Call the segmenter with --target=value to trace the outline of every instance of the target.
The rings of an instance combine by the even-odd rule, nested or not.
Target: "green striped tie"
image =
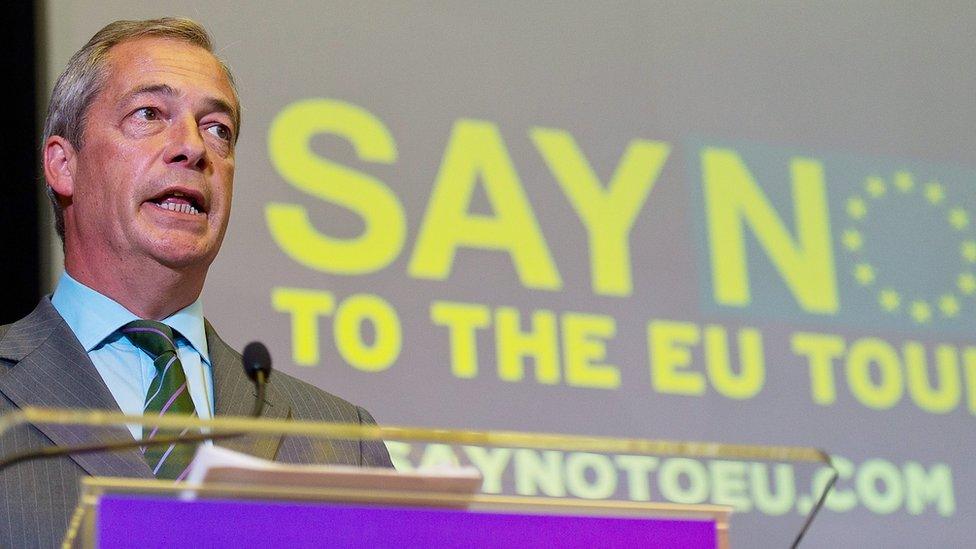
[[[130,342],[153,358],[157,373],[150,385],[145,402],[144,415],[195,416],[196,412],[188,390],[186,377],[177,354],[173,329],[159,322],[146,320],[139,320],[128,323],[120,329]],[[168,446],[151,446],[142,448],[143,456],[157,478],[183,480],[194,452],[194,444],[172,444]],[[182,436],[189,429],[184,429],[182,433],[172,432],[155,427],[143,439],[150,440],[157,436],[178,434]]]

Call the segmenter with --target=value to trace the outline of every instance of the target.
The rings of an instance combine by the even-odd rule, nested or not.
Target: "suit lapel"
[[[206,321],[205,328],[213,375],[215,416],[250,416],[256,396],[256,388],[244,372],[242,357],[222,340],[216,333],[210,323]],[[274,459],[281,441],[281,435],[262,435],[258,437],[242,437],[216,442],[221,446],[269,460]],[[265,405],[261,418],[266,419],[286,419],[290,417],[290,404],[274,388],[273,375],[266,391]]]
[[[0,371],[0,391],[16,405],[22,408],[28,406],[85,409],[98,409],[121,412],[114,398],[76,337],[51,304],[46,296],[31,314],[11,326],[0,343],[0,358],[15,362],[13,366]],[[152,478],[151,470],[136,449],[122,451],[74,455],[69,457],[91,475]],[[39,424],[34,426],[58,446],[80,445],[116,440],[133,440],[130,432],[123,427],[109,428],[68,425]]]

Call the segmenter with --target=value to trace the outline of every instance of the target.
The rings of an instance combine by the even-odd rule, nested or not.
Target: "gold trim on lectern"
[[[162,416],[132,416],[112,412],[26,407],[17,412],[0,416],[0,435],[15,424],[34,423],[98,426],[106,427],[133,424],[174,429],[189,427],[209,429],[214,432],[238,431],[249,434],[293,435],[332,439],[419,441],[521,448],[628,453],[648,455],[711,458],[752,459],[775,461],[830,463],[827,453],[813,447],[771,446],[574,435],[504,431],[489,431],[365,425],[287,420],[273,420],[237,417],[221,417],[209,420]]]

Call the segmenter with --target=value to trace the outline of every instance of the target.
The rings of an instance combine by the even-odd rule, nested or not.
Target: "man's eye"
[[[221,139],[226,141],[230,141],[232,137],[232,133],[228,127],[222,124],[215,124],[207,128],[207,132],[208,131],[216,136]]]
[[[146,120],[155,120],[160,119],[159,112],[156,108],[152,107],[143,107],[135,111],[135,115],[140,118]]]

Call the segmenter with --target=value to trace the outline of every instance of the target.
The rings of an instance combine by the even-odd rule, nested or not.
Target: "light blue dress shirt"
[[[156,375],[156,369],[150,356],[136,347],[117,330],[129,322],[140,319],[116,301],[78,282],[65,272],[61,277],[52,298],[52,304],[79,340],[124,414],[141,415],[150,383]],[[198,415],[205,420],[213,417],[213,379],[204,326],[201,303],[199,299],[194,303],[161,321],[177,332],[177,351],[187,378],[188,390]],[[137,440],[142,434],[142,426],[129,424],[128,428]]]

